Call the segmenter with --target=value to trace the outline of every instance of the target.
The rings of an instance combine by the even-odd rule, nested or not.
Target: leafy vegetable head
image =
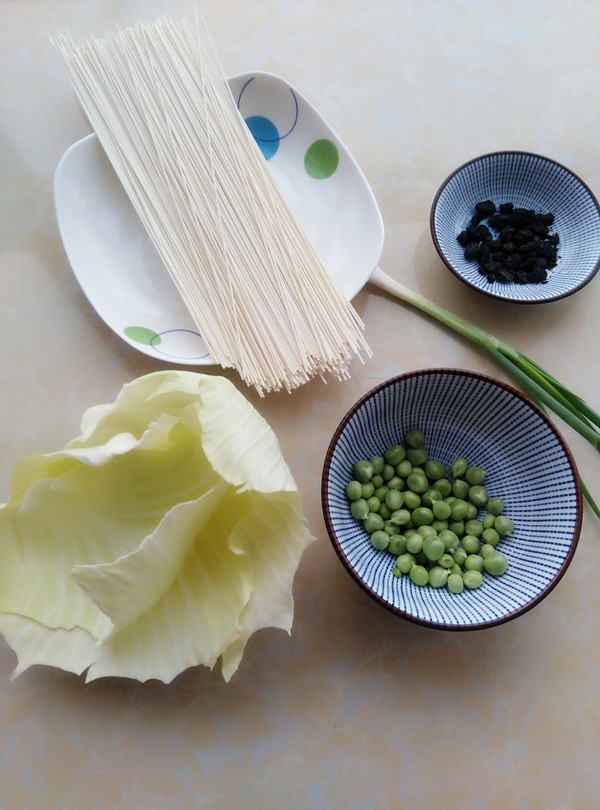
[[[49,664],[80,674],[87,669],[87,681],[108,675],[169,682],[184,669],[201,663],[212,668],[221,656],[223,677],[228,681],[238,667],[248,638],[257,630],[269,626],[291,631],[293,612],[292,583],[303,549],[313,540],[303,519],[301,499],[274,433],[250,403],[225,378],[169,370],[144,376],[124,387],[113,404],[93,407],[82,416],[81,435],[57,453],[27,456],[16,466],[9,500],[0,510],[0,630],[19,658],[15,676],[33,664]]]

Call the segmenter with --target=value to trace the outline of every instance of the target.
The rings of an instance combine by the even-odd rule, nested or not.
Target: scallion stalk
[[[370,282],[391,295],[420,310],[487,351],[496,361],[538,405],[551,410],[600,451],[600,415],[583,400],[527,356],[473,324],[438,305],[421,295],[410,290],[377,268],[370,278]],[[581,480],[582,493],[596,515],[600,518],[600,509]]]

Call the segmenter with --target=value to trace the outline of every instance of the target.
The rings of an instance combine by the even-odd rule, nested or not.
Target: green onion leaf
[[[417,293],[413,292],[377,268],[370,278],[371,283],[407,304],[418,309],[487,351],[495,360],[537,404],[550,409],[598,450],[600,449],[600,415],[586,402],[527,356],[473,324],[454,314]],[[582,493],[596,515],[600,518],[600,509],[581,480]]]

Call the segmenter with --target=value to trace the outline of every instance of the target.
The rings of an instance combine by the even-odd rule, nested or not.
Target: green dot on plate
[[[339,153],[335,144],[330,139],[319,139],[311,144],[307,150],[304,159],[304,165],[307,172],[310,176],[316,179],[325,179],[330,177],[337,169],[339,162]]]
[[[135,341],[147,345],[151,344],[156,345],[160,344],[161,339],[154,330],[145,327],[137,326],[129,326],[124,329],[125,335]]]

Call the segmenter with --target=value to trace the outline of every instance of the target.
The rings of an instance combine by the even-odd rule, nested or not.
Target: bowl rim
[[[433,199],[430,211],[429,222],[431,237],[439,257],[456,278],[469,287],[488,297],[508,303],[529,305],[544,304],[560,300],[568,297],[579,291],[591,282],[600,269],[600,254],[592,269],[584,279],[574,287],[560,294],[537,299],[520,299],[486,290],[464,277],[451,263],[447,258],[438,239],[435,227],[435,216],[440,197],[450,182],[461,172],[472,165],[494,157],[516,155],[538,159],[562,169],[574,178],[586,192],[594,205],[600,220],[600,203],[588,185],[578,174],[562,163],[552,158],[531,151],[515,149],[489,151],[464,162],[451,172],[440,185]]]
[[[486,374],[468,369],[447,367],[429,367],[406,372],[384,380],[366,392],[350,407],[337,426],[328,445],[322,469],[321,486],[321,502],[324,521],[329,539],[344,568],[365,593],[378,604],[394,614],[413,623],[434,629],[464,632],[484,629],[504,624],[526,613],[546,598],[566,573],[576,551],[580,537],[583,519],[583,499],[578,471],[574,457],[560,431],[542,410],[523,393],[510,384]],[[435,374],[470,377],[498,387],[518,398],[540,418],[554,434],[562,449],[573,474],[576,498],[576,523],[567,553],[555,575],[537,595],[516,609],[496,619],[470,624],[449,624],[420,618],[385,601],[359,576],[348,560],[336,535],[327,497],[332,460],[339,438],[351,419],[366,403],[380,392],[409,378],[431,376]]]

